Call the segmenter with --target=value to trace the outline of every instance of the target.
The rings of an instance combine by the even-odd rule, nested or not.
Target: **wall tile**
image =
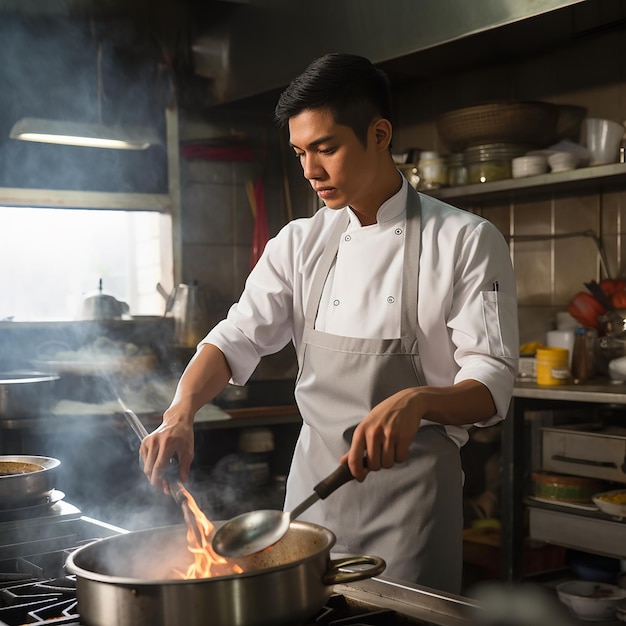
[[[212,244],[223,245],[232,244],[233,240],[234,216],[233,187],[223,184],[192,183],[186,186],[182,210],[183,220],[182,229],[183,243],[188,244]]]

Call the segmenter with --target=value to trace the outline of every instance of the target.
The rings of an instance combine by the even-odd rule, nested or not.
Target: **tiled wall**
[[[254,229],[254,219],[246,187],[247,181],[255,182],[260,176],[264,184],[269,235],[273,236],[290,218],[310,215],[314,210],[314,200],[307,186],[302,185],[300,167],[285,143],[285,136],[276,129],[266,112],[253,113],[237,112],[215,114],[209,121],[188,116],[181,120],[181,140],[214,145],[218,142],[253,148],[253,160],[181,158],[182,201],[183,282],[198,281],[205,298],[211,325],[222,319],[241,293],[249,271]],[[261,379],[295,378],[295,356],[290,345],[280,353],[263,359],[253,377]]]
[[[245,190],[245,180],[262,175],[265,182],[270,235],[290,218],[312,214],[317,204],[303,179],[298,165],[284,145],[285,137],[272,126],[270,109],[255,114],[236,112],[212,116],[210,120],[184,118],[181,123],[181,140],[211,138],[243,132],[265,157],[253,162],[184,160],[181,164],[183,187],[182,207],[183,225],[183,275],[185,282],[196,280],[204,287],[212,321],[218,321],[240,294],[248,271],[253,221]],[[626,35],[616,30],[578,40],[569,46],[514,63],[491,65],[397,89],[394,149],[398,153],[410,148],[434,149],[447,154],[433,121],[439,112],[495,99],[516,98],[586,106],[590,117],[605,117],[620,122],[626,118]],[[478,212],[494,222],[510,241],[518,288],[522,341],[545,340],[545,332],[554,326],[554,312],[565,309],[569,299],[590,280],[603,278],[597,249],[591,237],[540,238],[590,230],[601,238],[612,277],[623,276],[626,270],[625,236],[626,190],[607,193],[565,194],[512,203],[466,205],[461,208]],[[281,355],[264,360],[255,376],[268,379],[294,376],[293,355],[288,347]],[[292,208],[288,211],[284,183],[288,179]]]

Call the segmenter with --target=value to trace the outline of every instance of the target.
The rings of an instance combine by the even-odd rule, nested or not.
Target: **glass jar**
[[[447,168],[445,160],[439,156],[438,152],[434,151],[422,151],[417,167],[420,178],[418,189],[437,189],[447,184]]]
[[[449,156],[448,161],[448,186],[452,187],[457,186],[461,186],[467,184],[467,171],[464,160],[464,154],[462,153],[454,153]]]
[[[523,154],[527,151],[527,147],[514,144],[495,143],[481,145],[469,148],[464,151],[464,159],[467,172],[467,182],[471,184],[482,183],[512,178],[512,159]]]

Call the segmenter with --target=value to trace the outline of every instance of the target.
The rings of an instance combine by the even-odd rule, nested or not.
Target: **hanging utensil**
[[[290,512],[270,509],[253,511],[239,515],[222,525],[215,533],[212,539],[212,546],[214,551],[224,557],[237,558],[260,552],[278,542],[288,532],[291,522],[318,501],[326,498],[340,487],[355,478],[345,462],[313,488],[314,493]]]
[[[260,177],[254,185],[254,200],[253,213],[255,218],[253,240],[250,258],[250,269],[253,269],[260,257],[269,239],[269,232],[267,218],[263,180]]]

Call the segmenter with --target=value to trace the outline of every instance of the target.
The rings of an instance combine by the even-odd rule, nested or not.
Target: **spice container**
[[[581,327],[575,329],[575,333],[572,358],[571,363],[571,372],[575,383],[581,383],[586,381],[594,376],[593,346],[595,339],[595,334]]]
[[[568,366],[569,354],[569,350],[564,348],[552,347],[547,348],[537,349],[536,356],[536,376],[538,385],[549,386],[555,386],[565,384],[570,380],[570,374]]]
[[[436,151],[422,151],[417,167],[420,178],[418,189],[437,189],[447,184],[447,167],[445,162]]]

